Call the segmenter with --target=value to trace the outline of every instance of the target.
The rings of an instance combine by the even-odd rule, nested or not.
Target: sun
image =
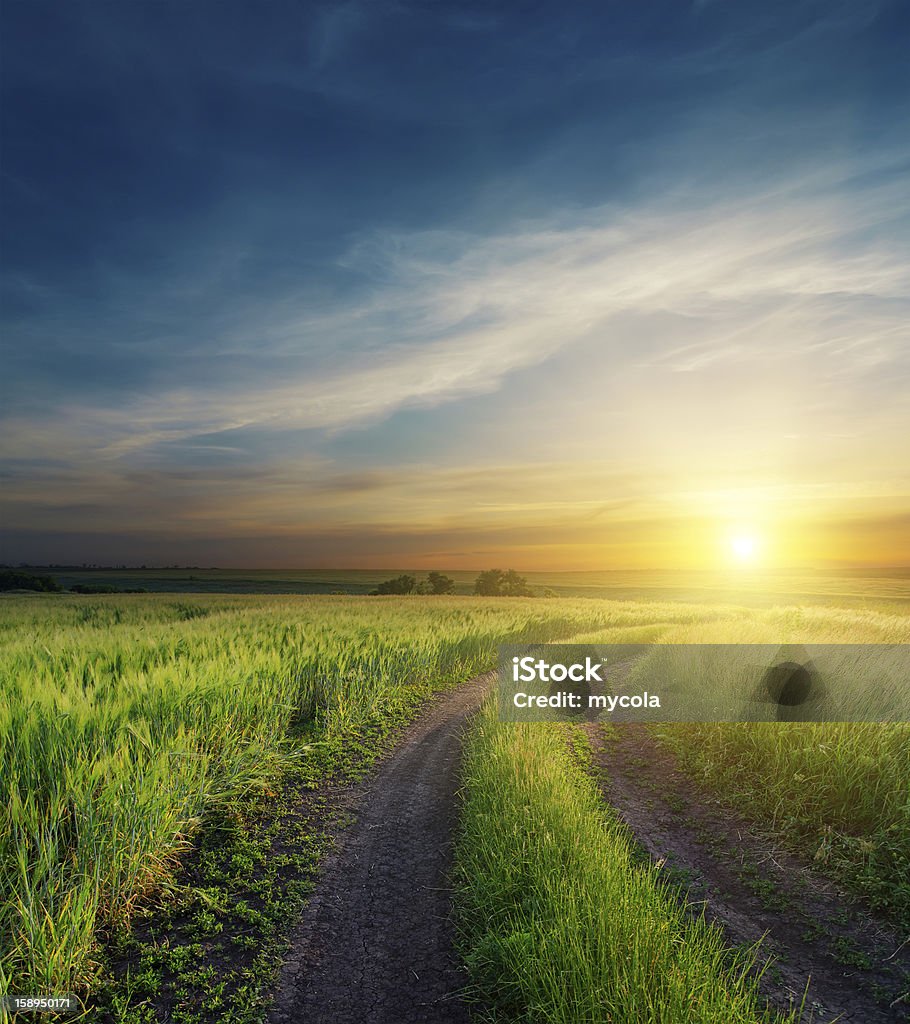
[[[758,537],[753,531],[741,530],[730,534],[728,540],[729,551],[734,561],[740,564],[750,564],[756,561],[760,552],[760,541]]]

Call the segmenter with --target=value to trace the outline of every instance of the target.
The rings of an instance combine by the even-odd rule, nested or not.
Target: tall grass
[[[650,614],[646,607],[587,601],[536,601],[221,597],[152,596],[9,598],[0,601],[0,972],[12,992],[85,990],[95,973],[95,932],[98,925],[127,921],[138,901],[165,884],[207,811],[238,794],[267,788],[288,758],[308,756],[294,724],[336,735],[386,719],[410,684],[445,686],[493,666],[498,643],[508,640],[546,640]]]
[[[567,748],[564,725],[499,723],[492,705],[485,707],[469,739],[465,767],[465,800],[457,850],[456,889],[466,957],[477,992],[493,1010],[495,1018],[539,1024],[577,1024],[582,1021],[611,1021],[632,1024],[733,1024],[764,1019],[748,973],[750,956],[725,952],[721,933],[700,918],[692,918],[664,886],[653,868],[636,864],[625,827],[602,802],[596,786]]]
[[[588,631],[637,627],[636,640],[673,630],[707,643],[714,634],[698,632],[710,620],[741,631],[758,621],[779,641],[828,642],[834,632],[852,642],[906,643],[908,619],[867,613],[795,609],[755,614],[733,608],[586,600],[550,600],[201,596],[159,594],[92,598],[49,595],[0,598],[0,991],[85,991],[95,974],[96,930],[129,919],[137,904],[167,884],[207,812],[238,794],[268,789],[288,759],[307,757],[306,741],[319,733],[337,737],[393,719],[413,691],[455,683],[493,666],[499,643],[564,639]],[[744,795],[782,827],[793,816],[830,863],[844,857],[870,877],[869,891],[887,900],[885,881],[907,872],[907,733],[855,726],[822,734],[804,726],[738,729],[728,724],[669,735],[698,778],[738,781]],[[497,770],[521,776],[514,759],[496,758]]]
[[[848,881],[877,909],[887,911],[910,926],[910,723],[882,724],[845,721],[824,723],[772,722],[679,724],[659,726],[658,736],[672,746],[695,780],[714,786],[823,867]],[[728,619],[677,626],[663,633],[662,644],[727,643],[910,644],[910,617],[863,611],[791,608],[758,613],[746,620]],[[862,671],[850,672],[850,659],[845,655],[842,666],[829,657],[833,668],[840,671],[838,699],[847,719],[864,700]],[[903,686],[899,704],[906,709],[910,679],[895,679],[884,659],[877,674],[891,686]],[[642,665],[644,677],[655,671],[655,666]]]

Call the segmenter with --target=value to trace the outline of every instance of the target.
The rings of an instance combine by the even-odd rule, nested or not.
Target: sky
[[[178,564],[273,568],[445,568],[594,569],[910,565],[910,61],[910,8],[889,0],[497,3],[184,0],[6,0],[0,13],[0,532],[0,562]]]

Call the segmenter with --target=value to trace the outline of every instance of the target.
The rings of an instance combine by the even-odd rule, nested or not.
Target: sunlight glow
[[[739,563],[753,563],[757,558],[759,551],[759,544],[758,539],[754,533],[742,531],[732,534],[729,539],[729,549],[735,561]]]

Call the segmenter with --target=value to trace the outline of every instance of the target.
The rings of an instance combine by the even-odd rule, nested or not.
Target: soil
[[[829,1024],[836,1020],[856,1024],[893,1024],[910,1020],[910,939],[864,912],[841,888],[780,848],[779,844],[698,787],[677,765],[671,752],[657,742],[643,725],[623,723],[607,733],[596,725],[586,725],[605,797],[626,822],[638,844],[666,872],[668,879],[685,889],[692,909],[723,927],[730,945],[762,943],[762,957],[774,956],[773,963],[760,979],[760,990],[772,1007],[785,1010],[803,1006],[802,1021]]]
[[[367,781],[336,794],[353,821],[339,836],[293,935],[268,1019],[271,1024],[469,1024],[470,1016],[463,994],[468,980],[454,953],[449,876],[458,809],[457,795],[463,730],[491,684],[487,675],[436,699]],[[698,787],[642,724],[624,723],[607,732],[593,724],[586,725],[605,797],[627,823],[642,853],[660,866],[693,910],[722,927],[729,946],[761,945],[760,963],[772,958],[758,985],[771,1009],[802,1009],[803,1024],[893,1024],[910,1021],[910,940],[863,910],[842,888],[791,854],[716,797]]]
[[[460,996],[468,981],[454,954],[449,877],[458,809],[457,796],[463,730],[493,681],[489,674],[440,697],[404,734],[394,750],[371,777],[348,793],[345,807],[357,819],[341,834],[293,935],[268,1019],[273,1024],[468,1024],[470,1014]]]

